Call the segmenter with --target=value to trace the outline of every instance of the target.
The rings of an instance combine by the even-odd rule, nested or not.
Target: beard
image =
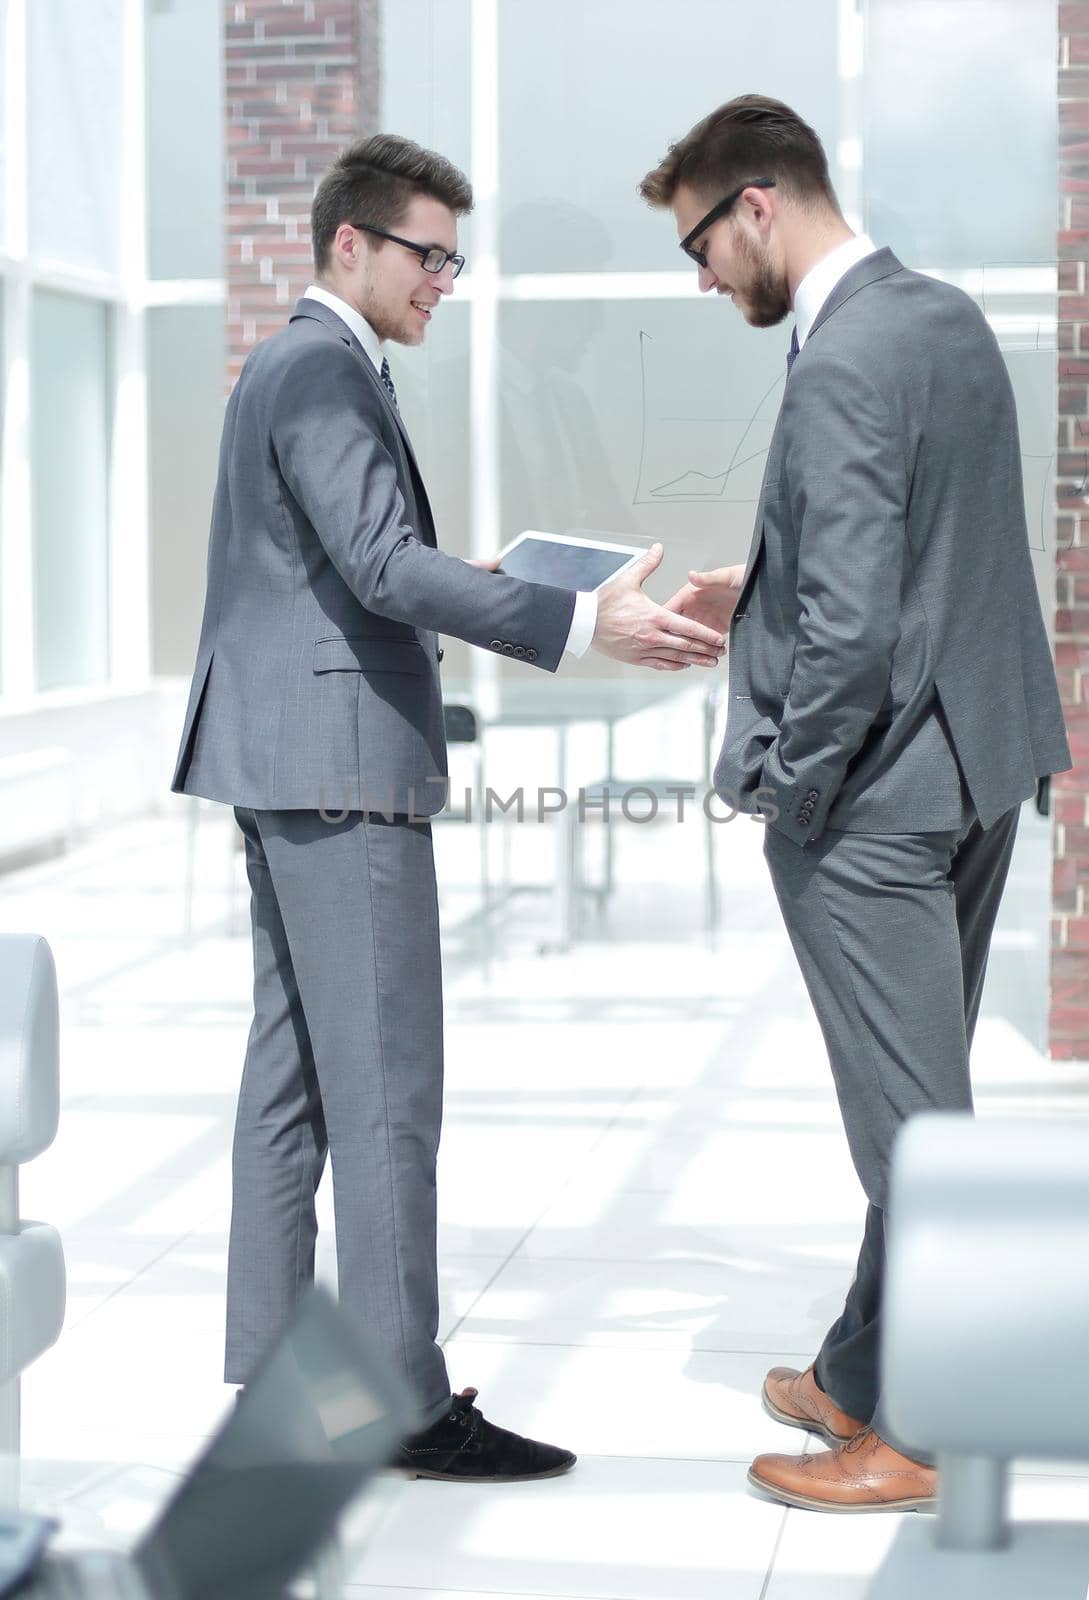
[[[748,272],[747,283],[736,286],[746,303],[745,318],[754,327],[772,327],[783,321],[791,310],[789,285],[785,274],[777,274],[764,254],[739,227],[733,240],[736,257],[744,264]]]
[[[378,305],[372,301],[364,315],[382,343],[389,342],[402,345],[414,345],[422,342],[425,324],[415,321],[413,313],[397,313],[389,308]]]
[[[361,313],[377,335],[380,342],[411,346],[421,344],[426,326],[403,301],[399,306],[388,293],[384,299],[372,285],[368,285],[364,293],[360,296],[359,307]]]

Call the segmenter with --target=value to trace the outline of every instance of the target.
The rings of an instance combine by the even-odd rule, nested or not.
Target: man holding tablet
[[[528,580],[580,591],[580,605],[582,592],[599,590],[625,572],[637,566],[644,558],[645,552],[626,545],[583,537],[528,531],[518,536],[500,555],[497,571]]]
[[[453,1397],[437,1335],[435,1166],[442,1107],[442,994],[436,890],[429,817],[443,807],[446,767],[437,634],[445,633],[549,671],[590,646],[616,659],[668,672],[719,661],[722,633],[654,604],[640,588],[662,557],[658,546],[598,594],[526,580],[442,553],[382,346],[417,345],[464,262],[457,252],[457,218],[472,207],[471,187],[452,164],[406,140],[380,135],[348,148],[319,185],[311,214],[317,281],[298,303],[288,325],[252,351],[227,406],[210,542],[206,610],[173,789],[233,805],[246,842],[255,962],[254,1010],[236,1121],[227,1299],[226,1380],[243,1384],[314,1276],[315,1194],[327,1155],[332,1156],[340,1302],[408,1378],[428,1426],[398,1458],[413,1475],[476,1481],[552,1477],[573,1465],[573,1454],[493,1427],[473,1405],[473,1389]]]

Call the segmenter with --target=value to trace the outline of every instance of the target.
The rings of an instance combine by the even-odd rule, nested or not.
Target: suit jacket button
[[[819,797],[818,792],[812,789],[807,796],[808,801],[815,803]]]
[[[801,814],[798,819],[799,825],[804,827],[808,826],[810,820],[809,816],[805,814]]]
[[[514,648],[514,655],[521,658],[526,655],[526,647],[517,644]]]
[[[501,647],[503,653],[507,655],[513,655],[515,647],[511,642],[504,642]]]
[[[499,651],[502,649],[502,642],[497,639],[493,639],[490,643],[490,647],[492,650]]]
[[[528,661],[533,661],[537,659],[538,653],[535,649],[527,648],[525,652],[525,659]]]

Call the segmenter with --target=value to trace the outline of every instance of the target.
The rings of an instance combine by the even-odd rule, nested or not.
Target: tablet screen
[[[632,552],[606,550],[573,543],[569,544],[528,537],[505,554],[498,571],[523,579],[572,590],[594,590],[631,560]]]

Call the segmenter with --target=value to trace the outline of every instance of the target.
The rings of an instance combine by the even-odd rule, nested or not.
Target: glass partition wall
[[[467,553],[489,554],[525,527],[594,529],[667,548],[653,593],[670,594],[691,568],[745,559],[766,450],[781,397],[789,329],[753,330],[715,297],[699,297],[694,270],[678,253],[670,217],[649,210],[636,193],[641,177],[701,115],[738,93],[760,91],[792,103],[821,134],[847,220],[912,267],[958,283],[983,307],[1007,360],[1019,407],[1030,537],[1046,616],[1053,608],[1056,295],[1055,211],[1057,139],[1055,7],[1036,0],[729,0],[579,0],[542,7],[537,0],[399,0],[382,11],[382,125],[436,147],[471,173],[478,205],[460,229],[468,266],[420,352],[397,352],[399,394],[432,487],[444,542]],[[1009,997],[1022,996],[1017,1025],[1042,1044],[1047,986],[1048,840],[1046,824],[1027,814],[993,964]],[[446,668],[485,695],[524,668],[451,645]],[[615,675],[610,663],[592,656],[563,670],[592,680]]]
[[[1031,0],[773,0],[763,5],[686,0],[664,12],[656,0],[588,0],[543,8],[535,0],[400,0],[382,13],[382,125],[432,144],[467,169],[476,187],[477,207],[460,231],[469,265],[421,352],[399,352],[406,406],[449,536],[482,555],[526,527],[593,528],[667,546],[660,592],[683,580],[688,567],[744,559],[767,445],[780,399],[789,329],[751,330],[730,307],[698,294],[694,271],[677,252],[671,219],[646,207],[635,190],[640,177],[699,116],[735,94],[758,89],[794,104],[822,135],[849,222],[898,252],[905,264],[958,283],[983,305],[1006,355],[1020,407],[1029,516],[1044,597],[1050,607],[1050,499],[1054,447],[1056,24],[1053,8]],[[467,673],[516,673],[517,667],[454,651]],[[591,677],[608,666],[590,658],[577,669]]]
[[[0,705],[32,704],[42,694],[100,690],[113,679],[139,681],[147,671],[143,506],[139,503],[143,434],[139,384],[139,318],[134,316],[133,278],[141,271],[135,229],[142,219],[123,212],[122,199],[140,168],[139,75],[130,71],[131,37],[125,6],[115,0],[91,8],[72,0],[38,4],[7,0],[0,8],[0,67],[3,73],[3,199],[0,220],[0,273],[3,279],[3,427],[0,466]],[[130,465],[123,482],[113,480],[113,464],[123,452]],[[127,564],[115,558],[124,546]]]
[[[147,686],[153,670],[188,670],[192,653],[192,611],[203,565],[214,454],[203,434],[218,430],[223,388],[222,18],[219,0],[0,0],[0,712]],[[168,372],[150,358],[180,343],[185,356]],[[172,623],[182,637],[171,656]]]
[[[762,457],[779,402],[787,330],[752,331],[728,307],[698,295],[694,271],[677,253],[670,221],[639,201],[638,178],[702,112],[754,86],[794,103],[822,133],[848,217],[915,267],[958,281],[984,305],[1006,354],[1021,410],[1030,521],[1048,595],[1049,492],[1053,451],[1055,8],[1030,0],[685,0],[664,12],[655,0],[398,0],[381,8],[382,124],[441,149],[473,176],[478,206],[461,230],[470,264],[421,352],[398,352],[404,406],[429,473],[445,538],[452,546],[488,552],[523,526],[588,527],[666,545],[663,591],[692,565],[740,559],[747,547]],[[185,670],[206,534],[223,320],[222,9],[217,0],[0,0],[0,422],[0,694],[6,699]],[[53,593],[78,584],[84,603],[48,636]],[[81,441],[61,438],[77,391],[90,422]],[[186,415],[198,438],[178,451],[178,423]],[[67,488],[36,482],[52,460]],[[475,671],[509,670],[474,652]]]

